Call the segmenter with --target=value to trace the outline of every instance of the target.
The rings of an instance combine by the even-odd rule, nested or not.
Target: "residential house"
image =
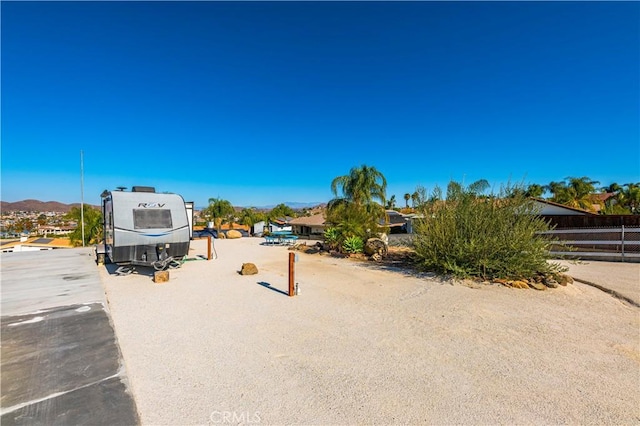
[[[289,225],[291,225],[293,233],[300,236],[323,236],[325,229],[325,217],[323,213],[322,213],[311,216],[295,218],[289,221]]]

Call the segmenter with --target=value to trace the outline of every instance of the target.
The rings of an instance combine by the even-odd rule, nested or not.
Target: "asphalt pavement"
[[[2,283],[1,294],[1,378],[0,420],[3,425],[135,425],[140,423],[135,402],[129,391],[126,373],[108,311],[103,288],[91,248],[11,253],[3,253],[0,258]]]

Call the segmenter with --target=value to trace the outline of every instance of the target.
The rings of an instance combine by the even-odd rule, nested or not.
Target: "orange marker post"
[[[295,255],[292,251],[289,254],[289,296],[292,297],[295,295],[294,280],[294,275],[295,271],[294,270]]]

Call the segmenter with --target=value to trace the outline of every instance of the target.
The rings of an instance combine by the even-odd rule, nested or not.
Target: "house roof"
[[[535,197],[531,197],[532,200],[540,203],[545,204],[559,208],[567,210],[575,214],[584,215],[590,215],[592,216],[597,215],[589,211],[578,208],[571,207],[566,205]]]
[[[71,241],[67,238],[52,238],[34,237],[30,237],[26,241],[14,240],[3,243],[0,247],[0,249],[5,249],[12,248],[16,246],[29,246],[33,247],[54,248],[72,248]]]
[[[318,214],[313,216],[305,217],[301,217],[293,219],[289,222],[290,225],[309,226],[321,226],[325,225],[325,218],[324,214]]]

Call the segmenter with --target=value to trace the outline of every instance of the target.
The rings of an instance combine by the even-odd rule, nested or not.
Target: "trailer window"
[[[171,210],[167,209],[133,209],[134,227],[136,229],[144,229],[167,228],[172,228]]]

